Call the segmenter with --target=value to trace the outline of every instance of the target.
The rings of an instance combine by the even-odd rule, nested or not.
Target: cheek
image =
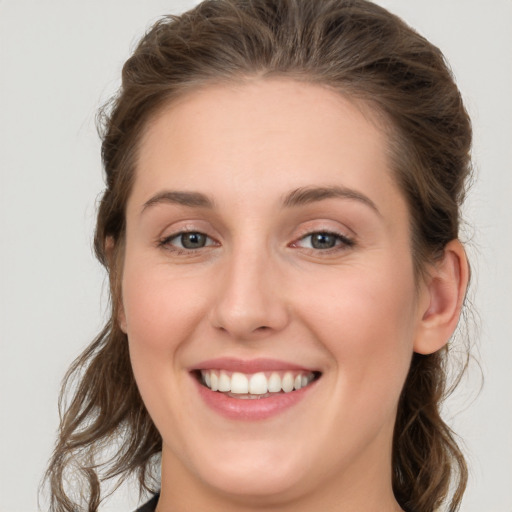
[[[200,284],[189,276],[185,279],[170,275],[169,268],[164,264],[151,264],[142,258],[136,259],[132,252],[131,259],[126,259],[123,277],[123,302],[125,313],[130,357],[135,379],[142,397],[157,427],[163,428],[169,421],[172,423],[187,410],[187,403],[182,403],[181,396],[172,391],[183,384],[188,375],[180,364],[180,353],[197,331],[200,319],[204,314],[204,300],[197,291]]]
[[[180,350],[194,334],[203,305],[199,294],[191,279],[170,278],[168,267],[164,264],[156,265],[148,263],[142,258],[138,259],[133,254],[125,262],[122,287],[123,304],[125,312],[130,358],[136,382],[144,402],[159,431],[163,432],[169,430],[175,432],[189,406],[179,393],[174,392],[188,375],[178,363]]]
[[[125,265],[123,280],[122,295],[129,341],[134,347],[143,346],[148,356],[154,351],[156,356],[175,351],[180,340],[186,339],[196,324],[196,320],[203,308],[202,297],[193,279],[187,279],[172,277],[164,263],[156,266],[128,260]]]
[[[373,270],[369,266],[359,272],[355,267],[336,279],[328,280],[329,286],[316,286],[311,282],[307,289],[311,291],[303,308],[308,314],[309,327],[330,353],[338,379],[337,387],[340,397],[350,395],[354,405],[364,409],[371,400],[376,408],[381,404],[384,411],[395,405],[406,377],[412,355],[416,321],[414,296],[415,290],[412,273],[390,270],[384,271],[380,265]]]

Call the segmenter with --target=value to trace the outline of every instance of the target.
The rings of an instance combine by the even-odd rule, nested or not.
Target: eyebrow
[[[176,204],[188,207],[198,207],[211,209],[214,205],[212,200],[204,194],[198,192],[180,191],[162,191],[153,196],[147,201],[144,203],[141,214],[148,208],[155,205],[164,203],[165,204]]]
[[[360,192],[350,188],[339,186],[329,186],[315,187],[311,186],[298,188],[292,191],[285,196],[282,202],[283,206],[287,208],[292,208],[332,198],[337,198],[355,200],[360,202],[368,206],[380,216],[381,214],[374,202],[368,197]],[[210,209],[214,208],[214,202],[211,198],[204,194],[199,192],[181,191],[163,191],[156,194],[144,203],[141,214],[150,207],[159,204],[176,204],[188,207],[197,207]]]
[[[324,186],[322,187],[302,187],[294,190],[285,196],[283,203],[285,207],[295,207],[332,198],[337,198],[355,200],[363,203],[368,206],[380,216],[382,216],[376,205],[370,198],[358,191],[350,188],[339,186]]]

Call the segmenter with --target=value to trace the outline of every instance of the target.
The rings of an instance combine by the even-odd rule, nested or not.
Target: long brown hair
[[[389,149],[396,179],[408,203],[411,220],[412,248],[418,279],[427,264],[442,253],[447,243],[459,236],[459,213],[470,171],[471,125],[456,85],[441,52],[394,15],[366,0],[207,0],[180,17],[170,16],[160,19],[142,39],[122,70],[122,88],[101,113],[102,155],[107,184],[99,207],[95,237],[95,254],[110,274],[111,316],[103,330],[67,372],[61,396],[61,423],[58,440],[47,474],[51,489],[51,511],[78,511],[79,501],[72,490],[81,495],[89,512],[96,511],[102,498],[102,482],[135,474],[143,491],[158,488],[158,460],[162,441],[139,396],[130,365],[126,337],[117,324],[125,231],[125,209],[137,162],[137,146],[145,127],[162,106],[182,94],[213,82],[240,81],[256,76],[264,77],[279,76],[326,85],[349,97],[368,103],[389,125]],[[400,400],[393,442],[393,488],[397,500],[405,511],[431,512],[446,503],[451,512],[458,510],[467,480],[467,467],[451,429],[441,419],[439,407],[447,392],[446,369],[447,349],[428,355],[415,354]],[[63,403],[69,389],[73,389],[69,403]]]

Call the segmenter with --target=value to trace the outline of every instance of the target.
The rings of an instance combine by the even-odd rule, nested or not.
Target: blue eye
[[[159,245],[164,246],[170,246],[177,249],[194,250],[200,249],[214,244],[213,240],[203,233],[192,231],[187,231],[174,234],[160,241]]]
[[[321,231],[323,232],[313,232],[301,238],[298,243],[301,247],[319,250],[327,250],[337,248],[337,247],[342,248],[350,247],[354,245],[353,241],[342,235],[335,233]]]
[[[203,233],[193,232],[186,233],[182,233],[179,237],[180,242],[182,246],[187,249],[197,249],[206,246],[207,241],[207,237]]]
[[[328,233],[313,233],[315,234],[309,235],[310,239],[311,246],[316,249],[329,249],[335,247],[338,241],[338,237],[332,234]]]

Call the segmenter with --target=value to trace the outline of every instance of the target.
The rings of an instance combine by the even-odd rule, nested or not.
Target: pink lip
[[[193,370],[222,369],[229,371],[237,371],[248,374],[269,371],[290,370],[310,372],[314,370],[281,361],[268,359],[256,359],[247,361],[231,358],[217,358],[200,363],[191,370],[191,375],[200,396],[207,406],[217,413],[229,419],[249,421],[263,420],[277,415],[299,403],[316,387],[317,381],[314,381],[304,388],[287,393],[280,393],[269,397],[256,399],[243,399],[231,397],[223,393],[211,390],[200,383],[197,377],[193,375]]]
[[[204,361],[194,366],[191,370],[198,370],[221,369],[234,372],[239,372],[249,374],[268,371],[301,371],[310,372],[315,370],[298,365],[278,360],[262,358],[248,360],[244,360],[225,357],[227,358],[218,358]]]
[[[229,397],[223,393],[213,391],[203,385],[196,379],[194,379],[200,396],[205,401],[206,405],[219,414],[229,419],[248,421],[263,420],[279,414],[300,402],[316,385],[317,381],[314,381],[305,388],[287,393],[276,394],[275,396],[257,399],[242,399]]]

